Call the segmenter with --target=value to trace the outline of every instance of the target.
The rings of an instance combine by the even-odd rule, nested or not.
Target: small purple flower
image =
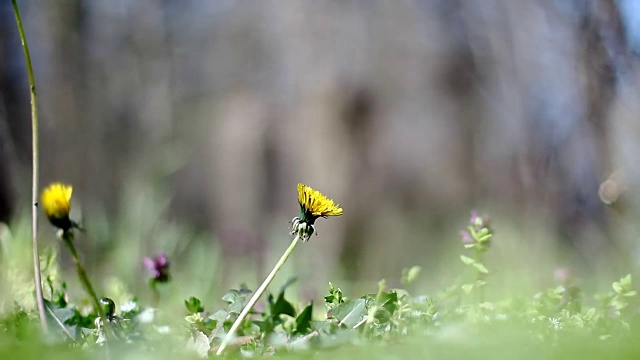
[[[471,217],[469,221],[469,224],[477,231],[483,228],[486,228],[491,229],[490,223],[490,219],[486,215],[482,216],[475,210],[471,210]]]
[[[144,257],[143,261],[145,268],[151,272],[152,276],[152,280],[159,283],[163,283],[168,282],[170,278],[169,271],[169,262],[165,253],[161,252],[155,256],[155,258]]]
[[[469,232],[465,230],[461,230],[460,233],[459,233],[462,239],[462,243],[465,244],[470,244],[474,243],[474,241]]]
[[[459,232],[463,245],[467,248],[475,248],[483,252],[489,248],[493,231],[490,225],[490,219],[486,216],[482,216],[476,211],[472,209],[471,215],[467,229],[462,230]]]
[[[554,271],[554,276],[555,280],[561,283],[566,283],[570,278],[570,273],[568,269],[563,267],[559,267],[561,268],[556,268]]]

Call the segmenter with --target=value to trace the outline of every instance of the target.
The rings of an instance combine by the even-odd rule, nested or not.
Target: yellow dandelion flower
[[[298,186],[298,201],[301,207],[301,209],[305,214],[316,218],[319,217],[338,216],[342,215],[343,210],[339,205],[334,203],[334,201],[328,198],[318,191],[306,185],[300,183]]]
[[[69,230],[75,224],[70,220],[69,215],[71,208],[71,200],[73,189],[71,186],[58,183],[54,183],[50,185],[42,192],[41,199],[42,206],[47,217],[53,225],[65,231]]]
[[[306,185],[300,183],[298,186],[298,200],[300,207],[300,217],[295,217],[292,221],[292,227],[291,234],[296,234],[300,236],[303,241],[308,241],[310,237],[315,231],[314,224],[315,220],[319,217],[340,216],[343,214],[343,209],[332,200],[328,198],[318,191]]]

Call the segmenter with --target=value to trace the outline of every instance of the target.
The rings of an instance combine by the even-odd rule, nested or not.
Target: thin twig
[[[253,295],[234,323],[221,344],[216,353],[216,355],[221,355],[225,348],[233,338],[238,328],[274,278],[277,273],[282,267],[293,251],[301,236],[296,235],[287,249],[270,273]]]
[[[75,338],[72,336],[68,330],[60,320],[55,314],[49,307],[45,305],[46,309],[51,317],[52,317],[62,330],[69,338],[71,341],[75,342]]]
[[[44,299],[42,291],[41,276],[39,261],[37,236],[38,222],[38,209],[37,205],[39,172],[38,127],[38,115],[36,87],[30,54],[19,10],[16,0],[12,0],[13,8],[25,57],[30,87],[32,130],[32,245],[34,274],[34,278],[36,294],[36,299],[41,325],[44,332],[47,332],[48,328],[45,311]]]

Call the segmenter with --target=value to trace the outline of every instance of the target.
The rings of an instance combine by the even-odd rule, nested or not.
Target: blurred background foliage
[[[63,181],[74,185],[74,211],[89,230],[77,240],[90,273],[102,279],[101,287],[134,287],[146,282],[141,257],[165,250],[171,259],[174,279],[172,293],[202,296],[245,282],[254,289],[288,241],[288,221],[297,214],[296,183],[305,182],[339,202],[346,211],[344,217],[318,221],[319,236],[298,249],[290,268],[309,288],[304,296],[317,298],[314,287],[325,289],[327,280],[341,279],[370,287],[382,277],[397,279],[403,266],[421,264],[426,287],[448,284],[460,247],[459,229],[465,228],[470,208],[490,214],[498,226],[487,265],[502,263],[498,284],[519,285],[525,275],[535,283],[550,281],[555,267],[567,267],[588,276],[612,278],[636,269],[638,196],[633,190],[640,184],[638,107],[640,31],[640,10],[635,0],[541,0],[311,1],[132,1],[20,1],[35,68],[41,112],[41,182]],[[18,256],[29,262],[26,220],[30,189],[30,132],[28,86],[23,57],[9,1],[0,3],[0,216],[11,225],[12,236],[4,236],[4,259]],[[43,246],[58,246],[51,228],[41,224]],[[71,271],[71,261],[62,253],[63,268]]]

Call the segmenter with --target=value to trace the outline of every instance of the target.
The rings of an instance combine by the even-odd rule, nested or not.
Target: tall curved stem
[[[44,332],[48,331],[42,287],[38,250],[37,234],[38,226],[38,208],[37,204],[38,194],[39,165],[38,114],[36,86],[29,49],[24,31],[19,9],[16,0],[12,0],[13,8],[25,57],[30,87],[31,110],[32,130],[32,231],[32,245],[34,276],[36,299],[41,325]]]

